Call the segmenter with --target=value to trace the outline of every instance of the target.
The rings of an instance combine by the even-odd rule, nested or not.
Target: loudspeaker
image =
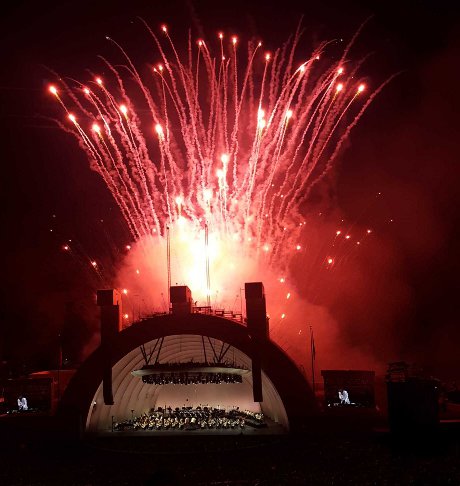
[[[245,296],[246,300],[257,299],[263,299],[265,296],[264,292],[264,288],[262,282],[248,282],[250,283],[245,283]]]
[[[112,385],[112,345],[117,335],[122,330],[122,317],[121,294],[116,290],[112,289],[110,290],[97,290],[97,303],[100,307],[101,337],[101,345],[103,349],[104,355],[103,390],[104,403],[107,405],[114,405]]]
[[[114,289],[106,289],[102,290],[97,290],[97,305],[102,307],[103,306],[112,306],[121,304],[121,294],[118,290]]]
[[[266,314],[266,305],[264,289],[262,282],[251,282],[245,284],[246,312],[248,333],[251,339],[251,343],[252,347],[251,352],[252,367],[253,389],[253,397],[255,402],[263,402],[261,367],[262,357],[261,353],[262,345],[268,338],[268,322]]]
[[[187,303],[191,302],[192,298],[191,291],[187,286],[170,286],[170,297],[171,303],[176,304]]]
[[[254,282],[250,283],[245,283],[246,310],[247,320],[247,325],[249,333],[252,337],[260,339],[268,339],[269,330],[268,329],[268,322],[266,314],[266,302],[263,284],[260,282]]]
[[[122,329],[122,325],[121,306],[117,305],[102,306],[100,311],[101,321],[101,343],[103,344],[108,341],[112,340]]]

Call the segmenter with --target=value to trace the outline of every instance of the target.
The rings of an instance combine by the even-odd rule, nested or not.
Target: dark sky
[[[50,366],[63,321],[70,322],[67,341],[78,347],[90,339],[94,312],[93,290],[105,282],[60,251],[61,244],[70,237],[86,252],[106,263],[108,277],[110,265],[127,237],[105,185],[87,167],[85,156],[64,144],[62,135],[41,117],[53,115],[45,88],[53,77],[47,68],[78,78],[97,64],[97,54],[114,54],[104,37],[109,35],[119,40],[141,63],[150,59],[148,49],[138,42],[139,24],[134,20],[138,14],[154,26],[164,22],[181,32],[191,26],[211,35],[220,27],[251,38],[252,34],[277,47],[292,32],[303,13],[307,42],[351,36],[367,16],[373,15],[360,40],[357,53],[374,52],[366,67],[370,84],[402,69],[401,75],[384,91],[353,134],[336,173],[333,197],[339,211],[350,220],[359,219],[378,191],[384,192],[384,203],[376,206],[369,221],[380,229],[379,247],[368,258],[368,278],[378,278],[378,272],[372,273],[372,259],[387,259],[391,274],[386,271],[380,293],[363,305],[379,328],[378,315],[390,308],[391,332],[385,327],[368,331],[368,325],[356,325],[346,338],[357,343],[387,338],[380,359],[399,357],[420,361],[444,376],[459,376],[458,344],[460,340],[457,311],[459,263],[459,171],[458,167],[460,95],[460,42],[457,34],[460,24],[452,2],[435,1],[337,2],[250,2],[239,0],[228,2],[139,2],[92,2],[85,0],[78,2],[16,2],[3,12],[1,23],[2,70],[0,83],[2,144],[1,211],[2,221],[1,360],[27,361],[31,367]],[[360,301],[351,290],[343,295],[352,296],[349,306],[339,299],[331,306],[339,319],[360,321]],[[410,289],[410,296],[399,310],[397,299],[390,299],[395,281],[402,284],[393,294],[399,297],[401,288]],[[354,283],[356,289],[369,286],[362,271]]]

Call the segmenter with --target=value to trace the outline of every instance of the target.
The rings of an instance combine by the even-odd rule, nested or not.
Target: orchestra
[[[114,430],[121,430],[130,429],[138,431],[169,430],[186,430],[209,429],[214,430],[221,429],[244,429],[246,425],[250,425],[254,427],[266,426],[263,414],[259,412],[252,412],[248,410],[241,411],[237,408],[229,411],[219,408],[203,406],[199,406],[195,408],[191,407],[161,408],[153,409],[129,420],[114,423]]]

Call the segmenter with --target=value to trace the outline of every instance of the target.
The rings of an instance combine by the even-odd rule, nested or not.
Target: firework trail
[[[158,60],[144,78],[118,42],[108,38],[119,50],[127,65],[119,68],[102,58],[108,74],[104,79],[97,77],[85,84],[70,82],[48,88],[65,111],[70,125],[59,124],[74,135],[89,158],[91,167],[101,175],[119,207],[141,257],[127,264],[132,275],[162,272],[155,284],[165,287],[166,233],[171,230],[171,257],[174,262],[173,282],[187,283],[198,298],[203,299],[212,293],[205,275],[205,261],[211,261],[211,285],[216,301],[234,302],[245,279],[268,279],[285,284],[293,256],[303,249],[300,242],[304,217],[300,209],[305,195],[333,164],[343,143],[374,96],[364,101],[365,87],[358,79],[359,62],[354,64],[346,58],[350,45],[346,46],[338,61],[328,62],[326,54],[330,44],[323,43],[307,57],[298,52],[299,32],[285,45],[271,53],[263,52],[261,43],[248,42],[247,48],[240,49],[240,39],[219,34],[214,46],[200,38],[194,46],[189,39],[186,55],[177,50],[166,26],[157,34],[146,25]],[[320,262],[327,267],[337,265],[336,259],[328,256]],[[204,244],[206,226],[209,230],[209,244]],[[291,299],[291,293],[283,291],[283,300]]]

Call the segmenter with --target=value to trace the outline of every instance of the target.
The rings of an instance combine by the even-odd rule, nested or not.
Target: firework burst
[[[388,81],[366,97],[366,87],[359,79],[360,62],[354,63],[347,59],[350,45],[346,46],[338,60],[329,62],[326,54],[331,43],[324,43],[307,56],[299,49],[300,32],[273,53],[264,52],[261,43],[251,41],[242,49],[239,38],[218,33],[216,41],[189,40],[185,55],[177,49],[165,25],[157,35],[146,24],[158,61],[151,65],[147,76],[142,76],[123,48],[113,39],[108,38],[119,50],[126,63],[120,68],[103,59],[108,74],[82,83],[61,83],[48,88],[67,114],[68,122],[59,125],[74,135],[90,160],[91,167],[102,176],[126,221],[133,240],[133,246],[123,279],[128,280],[126,272],[155,286],[165,286],[166,237],[171,237],[173,282],[187,283],[199,299],[214,293],[231,304],[243,281],[256,278],[284,284],[293,256],[304,250],[301,241],[303,226],[302,206],[311,188],[331,167],[348,135],[372,100]],[[335,267],[338,260],[328,255],[323,266]],[[205,259],[210,264],[211,283],[205,276]],[[278,312],[284,321],[288,314]],[[287,298],[283,288],[283,307]]]

